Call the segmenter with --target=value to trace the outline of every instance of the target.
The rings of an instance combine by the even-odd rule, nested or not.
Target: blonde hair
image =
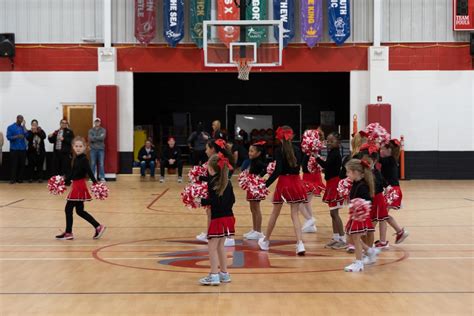
[[[213,125],[215,122],[217,129],[218,130],[220,131],[221,129],[221,122],[219,120],[215,120],[214,122],[213,120]]]
[[[375,194],[375,188],[374,177],[372,171],[370,167],[370,163],[365,160],[364,160],[368,165],[369,167],[365,166],[362,164],[362,160],[356,159],[351,159],[345,166],[347,170],[356,171],[360,172],[363,176],[365,181],[367,184],[369,188],[370,195],[372,198]]]
[[[282,149],[282,153],[287,162],[288,162],[289,166],[293,168],[297,166],[297,161],[291,140],[286,140],[285,138],[281,139]],[[282,126],[281,128],[284,130],[290,130],[293,132],[292,128],[288,126]]]
[[[219,157],[216,153],[209,158],[208,165],[216,172],[217,176],[217,180],[215,181],[213,189],[218,193],[218,196],[222,196],[228,184],[229,178],[228,180],[228,175],[229,171],[228,167],[225,163],[221,170],[218,164],[219,160]]]
[[[352,139],[351,142],[351,155],[353,156],[357,155],[360,151],[360,147],[365,143],[367,138],[359,134],[361,133],[356,133]]]

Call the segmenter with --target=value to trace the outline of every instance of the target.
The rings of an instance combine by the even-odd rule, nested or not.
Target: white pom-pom
[[[92,193],[93,193],[95,198],[100,200],[104,200],[107,198],[108,198],[109,193],[109,189],[104,182],[98,182],[93,184],[92,183],[91,189]]]
[[[50,193],[51,194],[55,195],[59,195],[63,194],[66,190],[64,179],[62,176],[57,175],[52,177],[48,180],[48,182],[47,186]]]
[[[349,208],[349,215],[352,220],[357,221],[363,222],[364,221],[369,217],[371,209],[371,202],[363,199],[361,198],[355,198],[350,201]]]

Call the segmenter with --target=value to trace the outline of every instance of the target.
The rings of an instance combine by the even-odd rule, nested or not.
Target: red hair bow
[[[370,165],[366,160],[361,160],[361,165],[366,168],[369,168],[369,170],[371,166]]]
[[[362,130],[358,132],[360,135],[360,136],[365,137],[365,138],[369,136],[370,135],[366,132]]]
[[[219,139],[215,141],[215,145],[216,143],[221,149],[225,149],[226,145],[226,143],[223,139]]]
[[[266,144],[266,141],[260,141],[253,144],[255,146],[262,146]]]
[[[293,137],[293,131],[290,129],[284,129],[280,127],[279,126],[276,132],[276,138],[281,141],[282,140],[284,139],[288,141]]]
[[[378,150],[378,148],[373,144],[366,143],[366,144],[361,145],[360,149],[361,151],[366,150],[370,153],[368,154],[376,153]]]
[[[218,153],[218,165],[221,170],[222,170],[224,166],[227,166],[229,170],[233,170],[233,168],[229,161],[229,159],[225,157],[222,153]]]
[[[400,147],[400,141],[397,139],[391,139],[390,141],[399,147]]]

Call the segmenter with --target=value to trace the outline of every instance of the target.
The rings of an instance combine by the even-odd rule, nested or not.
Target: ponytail
[[[219,156],[216,154],[209,158],[209,162],[208,163],[211,168],[215,171],[217,176],[216,179],[213,189],[218,193],[218,196],[222,196],[228,184],[229,179],[228,178],[229,169],[227,165],[228,164],[223,164],[222,169],[219,165]]]
[[[276,132],[276,136],[281,142],[281,147],[283,156],[288,163],[290,167],[294,168],[297,167],[297,160],[294,151],[293,146],[291,141],[293,137],[293,131],[291,127],[287,126],[283,126],[278,128]]]

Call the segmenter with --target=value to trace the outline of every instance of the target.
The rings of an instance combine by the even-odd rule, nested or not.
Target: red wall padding
[[[102,125],[107,131],[105,142],[105,173],[118,173],[119,169],[119,163],[118,140],[119,140],[118,129],[119,116],[118,115],[118,86],[114,85],[100,85],[96,87],[96,109],[97,117],[101,118],[102,122]]]
[[[371,104],[367,105],[367,124],[379,122],[389,133],[391,133],[391,105],[389,104]]]

